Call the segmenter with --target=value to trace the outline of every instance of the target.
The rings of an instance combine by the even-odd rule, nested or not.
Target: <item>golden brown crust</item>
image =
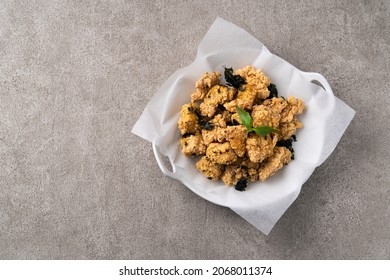
[[[274,109],[270,107],[268,107],[264,105],[255,105],[257,106],[253,106],[252,114],[253,124],[254,127],[261,126],[268,126],[270,127],[277,128],[279,124],[280,118],[280,114]]]
[[[226,86],[214,85],[209,91],[203,100],[203,101],[200,105],[200,111],[203,116],[212,117],[216,112],[218,105],[221,105],[228,101],[232,100],[234,97],[235,91],[227,88]]]
[[[202,136],[199,132],[195,135],[191,135],[184,137],[180,140],[181,152],[186,155],[188,156],[205,154],[206,148],[206,147],[203,142]]]
[[[268,86],[270,85],[271,81],[262,71],[261,69],[256,69],[252,66],[249,65],[245,67],[246,68],[236,70],[236,74],[237,74],[245,78],[246,83],[251,86],[254,91],[256,95],[256,99],[260,100],[264,100],[265,99],[269,96],[270,92],[269,93]]]
[[[195,112],[195,108],[192,103],[187,103],[182,106],[180,114],[180,117],[178,121],[178,127],[181,135],[188,134],[194,134],[199,128],[198,119]]]
[[[206,151],[206,155],[210,161],[220,164],[227,165],[231,164],[237,161],[237,156],[230,144],[229,142],[224,142],[226,143],[212,143],[207,147]]]
[[[211,88],[215,85],[219,84],[220,80],[221,73],[219,72],[206,72],[196,83],[195,82],[196,90],[191,96],[191,102],[195,102],[204,99],[210,89]]]
[[[266,160],[260,164],[259,173],[259,180],[264,181],[269,177],[273,175],[291,160],[291,151],[288,149],[284,147],[275,147],[272,155]]]
[[[220,177],[224,169],[223,165],[217,164],[211,161],[205,156],[203,156],[196,164],[196,168],[205,175],[208,179],[213,180],[218,180]]]
[[[246,151],[246,144],[247,132],[245,127],[241,125],[237,126],[230,126],[226,128],[226,131],[227,139],[237,156],[242,157],[245,155]]]
[[[246,141],[246,145],[247,155],[250,161],[257,163],[260,163],[270,156],[272,155],[275,146],[277,141],[277,136],[271,137],[271,135],[263,136],[259,136],[255,134],[251,134],[247,139]]]
[[[237,112],[236,106],[240,107],[241,109],[250,110],[252,109],[253,104],[256,97],[256,92],[251,85],[246,85],[244,90],[242,91],[238,91],[237,96],[235,99],[225,104],[224,105],[225,109],[229,111],[234,113]]]

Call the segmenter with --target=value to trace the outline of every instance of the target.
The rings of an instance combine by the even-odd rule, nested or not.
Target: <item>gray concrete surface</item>
[[[0,259],[390,259],[390,155],[389,151],[390,79],[390,5],[387,1],[100,1],[0,1]],[[230,210],[212,204],[198,197],[178,182],[163,176],[154,159],[150,144],[129,132],[154,93],[175,70],[188,64],[194,59],[197,46],[207,30],[218,16],[239,25],[260,40],[273,52],[303,70],[322,73],[328,80],[337,96],[356,110],[357,114],[335,151],[327,161],[317,169],[304,186],[300,196],[279,221],[269,236],[265,236]]]

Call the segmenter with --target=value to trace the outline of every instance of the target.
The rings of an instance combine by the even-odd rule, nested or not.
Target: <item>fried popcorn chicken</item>
[[[202,133],[203,141],[206,146],[210,145],[210,143],[215,142],[223,142],[226,140],[227,136],[226,128],[223,128],[215,127],[211,130],[202,130]]]
[[[298,119],[294,116],[292,121],[290,122],[280,123],[279,128],[280,133],[281,137],[282,140],[286,140],[296,133],[297,128],[303,128],[303,124],[302,123],[298,121]]]
[[[195,134],[195,133],[199,128],[198,119],[194,109],[196,109],[192,103],[187,103],[182,106],[180,114],[180,117],[178,121],[178,127],[181,135],[188,134]]]
[[[288,104],[288,103],[285,99],[281,98],[275,98],[274,96],[274,98],[263,100],[265,101],[261,104],[263,105],[273,109],[279,113],[280,114],[283,110]]]
[[[256,94],[256,99],[260,100],[264,100],[265,99],[269,96],[270,92],[269,93],[268,87],[271,83],[271,80],[263,73],[261,69],[257,69],[257,70],[252,66],[249,65],[245,67],[246,68],[236,70],[236,74],[237,74],[244,78],[245,78],[246,84],[252,86],[253,89]]]
[[[260,163],[270,156],[272,155],[275,146],[278,140],[277,136],[271,137],[271,135],[263,136],[259,136],[255,134],[252,134],[247,138],[246,143],[246,147],[247,155],[250,160],[251,161],[255,163]]]
[[[257,106],[253,106],[252,115],[253,123],[253,127],[262,126],[269,126],[275,128],[277,128],[279,124],[280,118],[280,114],[274,109],[270,107],[268,107],[264,105],[255,105]]]
[[[269,177],[273,175],[291,160],[291,151],[288,149],[284,147],[277,147],[279,146],[275,147],[272,155],[266,160],[260,164],[259,173],[259,180],[264,181]]]
[[[242,157],[245,155],[246,151],[246,144],[247,132],[245,127],[241,125],[237,126],[230,126],[226,128],[226,131],[227,139],[230,143],[230,144],[237,156]]]
[[[206,155],[212,162],[220,164],[227,165],[234,163],[237,159],[238,158],[236,154],[228,141],[223,143],[212,143],[208,146],[206,151]]]
[[[296,99],[295,97],[291,96],[289,96],[287,100],[287,106],[283,109],[281,113],[281,117],[280,122],[283,123],[291,122],[293,119],[294,115],[298,115],[303,113],[305,107],[303,101],[300,99]]]
[[[203,101],[200,105],[200,109],[201,115],[211,117],[215,114],[217,109],[218,105],[222,105],[224,103],[233,99],[235,94],[236,90],[231,88],[227,88],[226,86],[214,85],[209,91],[203,100]]]
[[[184,137],[180,140],[181,152],[188,156],[205,154],[206,150],[206,147],[203,142],[202,136],[199,132],[195,135],[191,135]]]
[[[224,169],[224,166],[213,162],[209,160],[206,156],[203,156],[196,164],[196,168],[205,175],[208,179],[213,180],[218,180],[220,177]]]
[[[221,177],[221,179],[225,184],[225,185],[229,186],[237,184],[238,181],[242,178],[247,178],[247,173],[245,168],[243,168],[238,164],[233,164],[235,165],[230,165],[226,166],[224,171]]]
[[[243,91],[238,91],[237,98],[228,103],[224,104],[224,106],[228,111],[233,112],[237,112],[236,106],[241,107],[239,108],[248,110],[252,109],[252,107],[257,94],[253,87],[249,85],[247,85]]]
[[[210,89],[211,88],[215,85],[219,84],[220,80],[221,73],[219,72],[213,72],[209,73],[207,72],[195,83],[196,90],[191,96],[191,102],[193,103],[200,100],[204,99]]]
[[[211,125],[215,127],[227,128],[227,122],[230,122],[231,116],[230,112],[226,111],[224,111],[220,114],[215,115],[213,119],[210,122]]]
[[[271,81],[262,71],[251,66],[236,70],[235,75],[230,67],[227,81],[229,86],[221,85],[220,80],[221,73],[217,72],[206,73],[195,83],[195,91],[191,96],[191,103],[184,104],[181,109],[178,125],[181,136],[180,147],[182,153],[193,158],[201,157],[195,167],[210,180],[222,180],[227,187],[234,185],[236,190],[243,191],[247,186],[247,182],[263,181],[274,174],[293,158],[292,142],[296,139],[294,135],[298,129],[304,126],[296,117],[303,113],[305,107],[302,100],[291,96],[286,99],[282,97],[269,97]],[[256,135],[268,130],[262,126],[271,127],[277,130],[262,136]],[[276,86],[272,84],[273,96],[277,96]],[[246,115],[237,112],[237,107],[247,112]]]

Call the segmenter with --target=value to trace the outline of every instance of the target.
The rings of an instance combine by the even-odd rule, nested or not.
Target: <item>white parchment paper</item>
[[[164,172],[169,176],[180,181],[197,194],[214,203],[230,208],[267,235],[279,219],[297,197],[303,184],[310,176],[316,167],[323,163],[334,149],[354,116],[355,111],[343,102],[334,96],[330,87],[326,80],[319,74],[302,72],[284,60],[270,53],[264,45],[250,34],[235,25],[218,17],[199,45],[196,58],[192,64],[175,72],[162,86],[149,102],[141,116],[134,126],[131,132],[153,143],[157,147],[160,153],[168,157],[173,167],[174,172]],[[265,182],[250,183],[246,191],[240,193],[233,188],[226,187],[222,182],[210,181],[197,171],[195,164],[196,160],[181,154],[179,146],[180,137],[177,127],[177,123],[182,105],[189,102],[191,93],[195,90],[195,82],[206,71],[218,71],[223,72],[223,65],[236,69],[251,65],[257,68],[261,68],[277,87],[280,96],[286,97],[291,95],[303,99],[307,108],[299,119],[305,126],[296,133],[298,141],[294,143],[295,159],[276,174]],[[313,79],[320,82],[324,88],[312,83]]]

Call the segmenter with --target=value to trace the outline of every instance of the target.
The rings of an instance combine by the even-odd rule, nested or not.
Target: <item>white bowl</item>
[[[201,72],[212,71],[223,71],[222,64],[235,69],[243,67],[250,64],[257,68],[261,68],[277,87],[280,96],[287,97],[291,95],[295,97],[303,99],[307,108],[299,118],[305,127],[298,130],[296,135],[298,141],[293,144],[295,159],[265,182],[250,182],[245,192],[238,192],[233,187],[228,187],[221,181],[210,181],[195,168],[196,159],[181,154],[179,146],[180,136],[176,126],[172,132],[172,127],[168,128],[168,141],[163,141],[165,146],[171,149],[175,147],[175,152],[167,156],[172,166],[172,172],[165,165],[158,146],[154,141],[153,149],[157,162],[161,170],[165,175],[178,180],[202,197],[214,203],[236,209],[255,208],[261,205],[271,205],[290,196],[297,196],[302,185],[309,177],[320,162],[324,143],[324,135],[326,123],[334,107],[334,97],[331,87],[323,76],[317,73],[302,72],[284,60],[270,53],[264,46],[257,61],[246,62],[229,59],[238,55],[234,52],[230,53],[228,51],[216,53],[206,56],[203,62],[204,66]],[[160,110],[177,113],[173,116],[177,121],[181,106],[190,101],[190,96],[194,89],[195,82],[201,75],[199,71],[199,60],[185,68],[186,72],[180,75],[170,87],[170,97],[174,96],[174,102],[167,103]],[[324,88],[311,82],[318,81]],[[194,73],[199,73],[195,77]]]
[[[354,115],[354,111],[335,97],[330,86],[321,74],[303,72],[281,58],[273,54],[260,42],[245,31],[234,25],[221,19],[217,19],[199,45],[196,59],[188,66],[177,71],[166,81],[148,104],[140,118],[134,126],[132,132],[148,140],[153,143],[153,149],[158,165],[165,175],[180,181],[198,195],[216,204],[229,207],[265,233],[269,232],[277,221],[297,197],[303,184],[313,172],[332,152]],[[179,145],[180,135],[177,126],[181,105],[190,102],[190,96],[195,88],[195,82],[204,72],[218,71],[223,72],[223,65],[236,69],[251,65],[257,68],[261,68],[277,87],[279,96],[292,96],[303,99],[307,109],[298,118],[305,126],[296,133],[298,142],[294,142],[295,159],[265,182],[250,182],[245,192],[236,191],[234,187],[226,187],[222,181],[210,181],[195,168],[196,159],[181,154]],[[167,156],[172,168],[172,172],[164,164],[163,156]],[[312,82],[319,82],[322,87]]]

